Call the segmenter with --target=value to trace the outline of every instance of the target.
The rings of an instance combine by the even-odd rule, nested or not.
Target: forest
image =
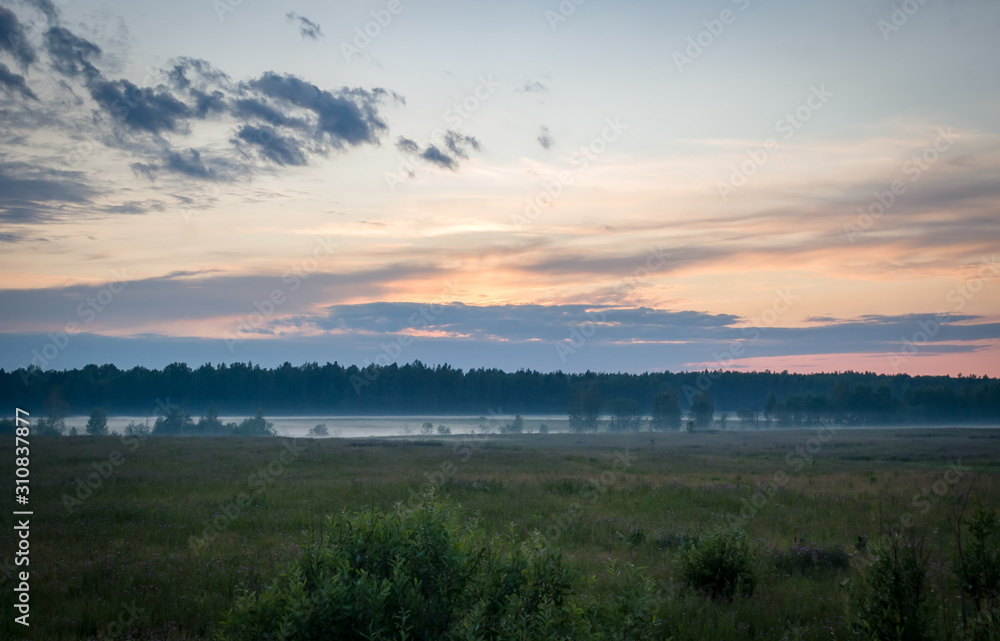
[[[171,406],[196,416],[211,411],[224,415],[309,415],[318,413],[336,415],[451,414],[455,415],[534,414],[569,415],[571,426],[583,430],[596,428],[599,417],[611,417],[607,425],[611,431],[634,431],[647,416],[653,428],[674,429],[682,427],[681,416],[706,428],[714,415],[746,427],[810,425],[823,421],[857,425],[984,423],[1000,420],[1000,380],[990,377],[885,375],[869,372],[809,373],[728,371],[620,373],[506,372],[496,369],[456,369],[446,364],[429,366],[417,361],[410,364],[366,367],[311,363],[267,368],[248,363],[190,366],[178,362],[157,370],[138,366],[127,370],[109,364],[62,371],[30,369],[0,370],[0,397],[51,418],[88,414],[97,406],[111,415],[160,416]]]

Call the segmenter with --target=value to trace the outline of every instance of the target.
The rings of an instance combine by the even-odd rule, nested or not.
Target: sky
[[[348,2],[0,0],[0,366],[64,370],[98,362],[127,367],[234,362],[380,364],[413,362],[566,372],[718,369],[1000,375],[1000,38],[1000,2],[995,0],[806,2],[787,0],[640,1],[554,0],[479,3],[421,0],[354,0]]]

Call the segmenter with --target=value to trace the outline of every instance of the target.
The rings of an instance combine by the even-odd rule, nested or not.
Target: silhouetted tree
[[[707,390],[702,390],[692,403],[692,414],[694,419],[695,425],[698,429],[703,429],[711,425],[714,417],[715,407],[715,400],[708,394]]]
[[[102,408],[94,408],[91,413],[86,428],[86,434],[94,436],[102,436],[108,434],[108,420],[107,413]]]
[[[254,417],[244,419],[235,429],[233,434],[239,436],[274,436],[275,432],[273,424],[265,419],[260,409]]]
[[[585,429],[592,432],[596,432],[598,427],[598,421],[602,406],[602,401],[601,396],[596,384],[592,384],[583,395],[582,404],[583,425]]]
[[[677,394],[673,388],[669,388],[667,392],[658,394],[654,400],[652,416],[652,428],[658,430],[679,430],[681,425],[681,410]]]
[[[619,432],[638,431],[640,424],[640,407],[638,402],[633,399],[627,398],[619,398],[611,401],[612,416],[609,431]]]
[[[191,434],[194,428],[194,424],[189,414],[183,411],[178,406],[172,405],[168,405],[164,411],[164,415],[157,418],[154,425],[152,434],[159,436],[166,435],[182,435]]]
[[[205,435],[215,435],[225,433],[225,426],[219,418],[219,415],[214,403],[209,406],[205,415],[200,418],[195,429],[199,433]]]

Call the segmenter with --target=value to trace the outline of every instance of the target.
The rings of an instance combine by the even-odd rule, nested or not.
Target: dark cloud
[[[466,148],[471,148],[476,151],[480,151],[480,142],[474,137],[460,134],[454,131],[448,130],[445,136],[445,144],[449,151],[456,156],[465,159],[469,158]]]
[[[52,0],[24,0],[28,5],[33,6],[41,12],[46,18],[50,24],[54,24],[58,22],[59,18],[59,12]]]
[[[21,24],[16,15],[10,10],[0,6],[0,51],[8,51],[23,67],[34,63],[37,57],[34,49],[28,41]]]
[[[400,136],[396,145],[397,149],[405,153],[416,155],[420,153],[420,147],[416,142],[406,137]]]
[[[225,96],[222,92],[217,90],[210,93],[206,93],[192,88],[190,91],[191,96],[195,99],[195,103],[192,109],[193,115],[199,118],[205,118],[210,115],[225,112],[227,107]]]
[[[457,163],[454,158],[443,153],[435,145],[431,145],[418,156],[422,159],[438,166],[452,170],[457,169]]]
[[[357,146],[363,143],[378,144],[378,133],[388,128],[378,113],[377,107],[387,94],[384,90],[342,89],[336,93],[320,89],[315,85],[290,75],[280,75],[270,71],[248,85],[266,96],[313,112],[317,118],[316,132],[335,148],[341,148],[345,145]]]
[[[298,166],[307,164],[306,156],[299,147],[297,141],[290,137],[281,136],[275,129],[267,126],[256,127],[251,125],[243,125],[237,133],[237,138],[254,146],[262,157],[281,166],[287,165]]]
[[[537,138],[540,145],[546,150],[550,149],[554,142],[549,133],[549,130],[547,126],[542,126],[539,134]]]
[[[309,38],[315,40],[323,36],[320,25],[294,12],[290,12],[285,15],[289,21],[298,21],[299,30],[301,35],[304,39]]]
[[[63,74],[72,77],[83,76],[88,79],[96,79],[100,77],[100,73],[92,61],[101,57],[102,51],[100,47],[62,27],[57,26],[49,29],[45,34],[44,42],[47,50],[52,59],[53,68]]]
[[[432,276],[438,273],[435,268],[416,264],[391,264],[367,271],[348,272],[340,270],[334,273],[322,271],[323,267],[333,269],[336,258],[321,252],[318,258],[322,264],[321,270],[309,274],[295,291],[281,273],[267,275],[180,271],[163,276],[130,280],[125,295],[130,302],[115,307],[114,321],[121,327],[137,328],[147,324],[189,319],[215,319],[248,314],[255,312],[252,302],[278,288],[288,295],[277,316],[287,314],[303,314],[322,305],[327,301],[369,293],[377,296],[383,292],[386,281],[408,277],[418,279]],[[0,288],[0,308],[4,309],[4,321],[24,327],[55,322],[62,325],[79,303],[94,295],[95,287],[81,284],[33,289]],[[314,256],[310,248],[303,253],[303,258]],[[235,329],[235,323],[219,322]],[[14,305],[23,305],[24,309],[14,309]]]
[[[217,179],[218,175],[215,169],[207,167],[201,158],[201,154],[197,149],[188,149],[186,153],[182,152],[168,152],[164,166],[168,170],[188,176],[208,180],[212,180]]]
[[[84,205],[97,195],[97,191],[81,181],[82,175],[76,172],[63,172],[17,164],[0,165],[0,219],[5,222],[28,223],[44,222],[58,216],[66,205]]]
[[[152,182],[155,178],[155,174],[160,168],[159,166],[147,163],[136,162],[131,164],[130,167],[135,175],[140,176],[144,176]]]
[[[419,158],[436,166],[454,171],[458,168],[459,159],[469,159],[468,149],[479,151],[481,146],[478,140],[474,137],[461,134],[449,129],[445,134],[441,144],[444,149],[434,144],[429,144],[422,149],[418,143],[408,138],[402,136],[397,139],[396,147],[399,151]]]
[[[159,91],[147,88],[140,88],[127,80],[101,81],[94,84],[91,89],[92,98],[109,112],[133,130],[159,134],[164,131],[183,131],[185,127],[184,119],[191,114],[190,108],[172,95],[165,89]]]
[[[75,139],[93,139],[133,155],[132,173],[152,180],[172,173],[184,179],[223,180],[223,174],[250,176],[263,165],[306,166],[311,157],[366,144],[376,145],[387,126],[379,111],[386,98],[404,103],[399,95],[382,89],[347,88],[326,90],[295,76],[270,72],[238,84],[205,60],[183,57],[171,60],[164,70],[165,84],[141,87],[127,79],[112,79],[103,71],[115,56],[104,56],[100,46],[60,25],[55,4],[34,1],[33,5],[46,14],[50,23],[42,38],[51,76],[73,100],[56,107],[31,111],[24,108],[5,115],[6,143],[18,134],[53,125]],[[193,121],[211,118],[230,123],[234,132],[228,152],[210,152],[164,138],[165,134],[190,134]],[[0,52],[10,53],[21,65],[37,64],[38,58],[28,43],[16,14],[0,6]],[[0,63],[0,93],[38,99],[24,77]],[[87,93],[98,108],[90,122],[77,118],[71,125],[58,112],[84,107]],[[447,140],[440,158],[427,154],[433,162],[449,162],[445,154],[462,156],[471,139],[457,138]],[[37,206],[9,201],[4,212],[5,218],[34,219]],[[321,37],[320,26],[294,13],[305,37]],[[111,213],[119,212],[112,207],[96,210]],[[105,126],[109,115],[117,126]]]
[[[548,87],[540,82],[535,81],[533,82],[527,83],[521,87],[515,88],[514,92],[519,94],[530,93],[548,93]]]
[[[205,60],[185,57],[181,57],[171,61],[172,66],[167,73],[168,78],[175,88],[180,90],[197,89],[203,91],[209,91],[214,88],[228,91],[232,89],[232,82],[228,75],[217,69]]]
[[[426,305],[415,303],[380,302],[354,305],[339,305],[328,308],[328,316],[320,319],[304,317],[299,320],[325,329],[352,330],[380,334],[393,334],[412,328],[428,329],[481,340],[536,341],[557,341],[566,338],[572,328],[589,319],[599,323],[602,340],[659,340],[715,338],[731,331],[730,327],[740,319],[728,314],[709,314],[700,312],[659,310],[648,308],[623,308],[577,304],[555,305],[508,305],[472,306],[457,302],[435,305],[435,313],[427,320]]]
[[[27,98],[37,100],[37,97],[27,84],[24,77],[11,71],[5,64],[0,63],[0,89],[9,94],[18,93]]]
[[[234,101],[232,111],[234,116],[245,120],[256,119],[262,120],[273,125],[282,125],[291,124],[294,126],[305,126],[304,121],[297,120],[293,122],[284,114],[260,99],[254,98],[243,98]]]

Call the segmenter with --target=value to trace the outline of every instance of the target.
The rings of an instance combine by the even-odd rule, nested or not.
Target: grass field
[[[333,439],[146,438],[88,437],[38,439],[31,442],[31,635],[32,639],[211,639],[237,594],[264,587],[280,569],[320,535],[325,516],[368,506],[389,507],[433,486],[488,531],[541,532],[550,546],[560,547],[584,575],[600,575],[608,557],[645,567],[666,596],[664,639],[846,639],[847,591],[843,584],[865,561],[864,540],[902,521],[940,545],[935,563],[943,562],[950,535],[947,514],[969,489],[989,507],[1000,506],[1000,429],[843,430],[832,433],[797,431],[572,435],[568,434],[363,440]],[[678,549],[701,531],[738,520],[762,547],[761,582],[753,597],[715,603],[684,588],[678,576]],[[852,555],[850,569],[795,570],[774,562],[810,545],[840,546]],[[13,518],[6,510],[2,553],[4,592],[12,594]],[[0,447],[6,487],[13,487],[13,437]],[[2,638],[24,637],[8,606],[2,620]]]

